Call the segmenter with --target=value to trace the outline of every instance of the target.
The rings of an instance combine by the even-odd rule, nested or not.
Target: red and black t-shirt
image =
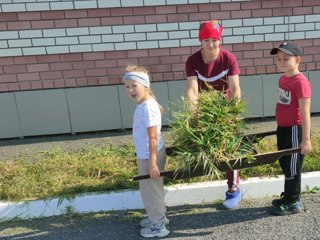
[[[211,62],[207,65],[203,60],[202,55],[200,50],[191,55],[187,60],[186,65],[186,73],[187,77],[193,76],[197,76],[198,79],[199,91],[207,89],[206,84],[207,82],[211,85],[217,90],[224,91],[225,93],[229,93],[229,88],[227,80],[228,76],[238,75],[240,72],[237,61],[236,57],[232,53],[227,50],[221,48],[218,56],[216,60]]]

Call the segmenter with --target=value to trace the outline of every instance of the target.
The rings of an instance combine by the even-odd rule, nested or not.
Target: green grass
[[[129,145],[125,145],[118,147],[110,145],[95,147],[89,145],[77,150],[71,151],[64,151],[60,149],[54,149],[35,155],[33,160],[26,159],[21,156],[19,158],[4,162],[0,162],[0,200],[11,201],[29,200],[56,197],[63,198],[71,197],[81,193],[115,191],[127,189],[137,189],[139,184],[131,179],[137,172],[137,166],[134,154],[134,147]],[[320,171],[320,131],[318,130],[313,132],[312,137],[313,152],[306,157],[304,163],[303,171]],[[242,179],[259,176],[274,176],[282,173],[278,163],[266,165],[252,168],[240,170]],[[274,137],[267,137],[257,146],[260,152],[266,152],[276,150]],[[187,180],[181,180],[173,182],[166,180],[166,184],[198,182],[207,180],[207,177],[200,177]],[[178,161],[173,157],[168,157],[167,169],[174,169],[178,167]]]
[[[64,152],[60,149],[54,149],[50,151],[43,152],[36,156],[34,161],[27,160],[22,157],[8,162],[0,162],[0,200],[25,200],[61,196],[70,196],[81,193],[92,192],[109,191],[137,187],[135,182],[131,180],[133,176],[137,171],[136,164],[134,157],[134,147],[126,145],[118,148],[110,146],[97,147],[87,146],[75,151],[69,152]]]

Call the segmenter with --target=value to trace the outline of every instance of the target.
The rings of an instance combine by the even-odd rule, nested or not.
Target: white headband
[[[123,78],[124,82],[126,80],[132,80],[136,81],[149,88],[150,86],[150,82],[148,74],[147,74],[143,72],[126,72]]]

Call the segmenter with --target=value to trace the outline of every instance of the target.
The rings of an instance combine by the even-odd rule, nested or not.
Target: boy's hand
[[[311,141],[309,140],[304,140],[306,141],[302,141],[300,145],[301,150],[301,154],[306,155],[310,153],[312,148],[311,145]]]

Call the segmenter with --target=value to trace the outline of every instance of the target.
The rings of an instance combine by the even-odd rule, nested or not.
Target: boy
[[[271,213],[275,215],[284,215],[293,214],[301,212],[301,178],[302,166],[304,155],[308,154],[311,150],[310,131],[311,122],[310,117],[311,89],[311,85],[307,78],[297,70],[301,61],[302,51],[299,46],[292,42],[284,42],[277,48],[273,48],[270,53],[272,55],[277,55],[277,66],[284,74],[280,77],[279,82],[278,98],[276,106],[277,138],[277,145],[279,150],[300,147],[302,152],[281,157],[279,161],[282,171],[285,176],[284,189],[280,199],[276,199],[272,201]]]

